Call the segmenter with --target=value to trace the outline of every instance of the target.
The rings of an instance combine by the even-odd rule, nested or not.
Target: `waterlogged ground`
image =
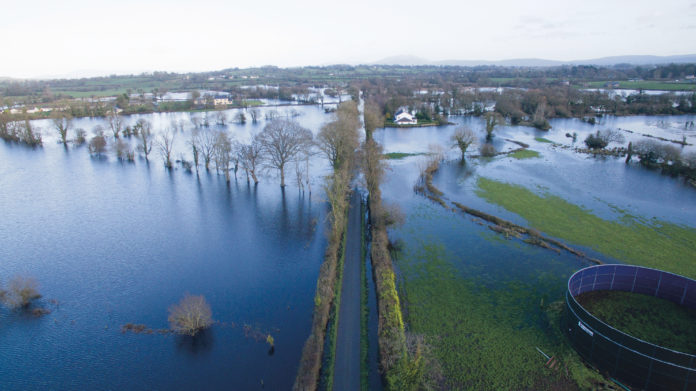
[[[470,158],[466,165],[461,165],[449,139],[456,126],[404,129],[381,129],[374,134],[387,153],[399,153],[399,159],[389,159],[389,170],[382,188],[384,201],[398,204],[406,215],[406,224],[391,230],[390,236],[402,246],[395,260],[401,280],[400,292],[406,302],[405,317],[410,331],[425,335],[442,367],[447,387],[458,389],[527,389],[590,387],[602,378],[584,367],[561,333],[558,317],[568,277],[575,271],[588,265],[587,261],[565,252],[560,253],[529,245],[517,239],[506,239],[475,218],[447,210],[412,191],[429,157],[421,154],[436,149],[428,145],[434,144],[446,149],[446,159],[434,177],[434,185],[444,192],[444,198],[544,232],[604,261],[644,264],[695,277],[692,261],[696,245],[696,190],[681,180],[643,169],[636,164],[626,166],[621,158],[591,158],[554,144],[573,146],[573,141],[564,134],[576,132],[580,141],[589,133],[608,127],[631,127],[638,133],[649,133],[680,140],[685,133],[689,141],[695,136],[693,130],[683,131],[684,123],[695,119],[690,117],[636,117],[605,119],[603,123],[594,127],[578,120],[553,120],[550,132],[544,132],[525,127],[500,127],[493,143],[500,152],[520,147],[506,139],[530,144],[529,152],[489,159]],[[477,118],[454,118],[475,130],[483,141],[483,123]],[[563,370],[545,368],[546,359],[536,348],[561,360]]]
[[[0,282],[5,283],[16,274],[37,279],[43,297],[37,304],[53,311],[39,319],[25,313],[0,309],[0,390],[65,389],[290,389],[292,385],[303,344],[309,330],[316,279],[325,246],[325,204],[320,188],[321,176],[329,168],[319,159],[312,161],[313,195],[299,193],[292,181],[283,195],[273,174],[262,177],[258,188],[249,187],[244,179],[227,186],[223,176],[201,171],[200,177],[179,167],[167,172],[154,151],[149,164],[139,156],[134,163],[120,163],[110,153],[104,158],[91,158],[84,147],[63,148],[45,127],[44,147],[36,150],[0,142]],[[121,326],[127,323],[143,324],[155,330],[167,328],[167,308],[188,292],[206,296],[218,324],[194,339],[170,335],[121,333]],[[328,117],[317,107],[302,107],[298,121],[315,132]],[[263,118],[258,124],[232,125],[222,128],[238,139],[263,129]],[[188,114],[157,114],[149,116],[157,131]],[[191,129],[177,133],[177,152],[188,153],[185,141]],[[80,119],[75,125],[89,129],[102,121],[97,119]],[[268,332],[275,338],[275,350],[272,356],[264,339]]]

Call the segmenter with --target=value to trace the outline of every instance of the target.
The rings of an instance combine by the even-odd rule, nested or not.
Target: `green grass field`
[[[518,160],[536,158],[542,157],[540,153],[536,151],[525,149],[523,150],[515,151],[515,152],[508,154],[508,156]]]
[[[559,197],[551,195],[540,196],[523,187],[479,177],[477,194],[487,200],[523,217],[531,227],[568,242],[588,247],[623,262],[665,270],[696,279],[696,264],[693,260],[696,252],[696,229],[657,220],[647,220],[616,211],[622,215],[618,222],[602,219],[586,209],[568,202]]]
[[[562,335],[560,325],[561,301],[549,306],[539,316],[539,296],[535,291],[546,285],[556,286],[562,278],[550,277],[542,273],[528,280],[496,283],[494,289],[482,278],[464,278],[460,270],[451,263],[452,256],[441,243],[429,242],[420,245],[397,259],[403,278],[402,294],[407,302],[406,320],[412,333],[423,334],[445,377],[443,389],[474,390],[552,390],[595,389],[594,384],[603,380],[599,374],[585,367]],[[546,360],[534,347],[540,347],[548,353],[556,356],[568,370],[568,375],[563,371],[553,371],[543,366]]]
[[[627,292],[613,291],[593,291],[584,293],[577,297],[578,302],[591,313],[606,323],[637,338],[675,350],[696,355],[696,310],[687,309],[672,302],[646,295]]]
[[[537,142],[546,143],[553,143],[553,141],[547,139],[542,137],[535,137],[535,139]]]

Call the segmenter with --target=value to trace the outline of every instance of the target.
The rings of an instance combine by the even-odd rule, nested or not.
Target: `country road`
[[[339,311],[334,374],[334,391],[355,391],[360,390],[360,335],[361,327],[360,320],[361,280],[360,276],[361,270],[361,202],[359,193],[355,190],[351,196],[346,240],[343,278],[341,290],[341,302]]]

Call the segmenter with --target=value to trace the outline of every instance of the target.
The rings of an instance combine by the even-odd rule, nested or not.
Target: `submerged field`
[[[693,255],[696,250],[696,229],[654,219],[646,219],[630,215],[619,210],[620,218],[616,220],[608,220],[601,218],[585,209],[552,195],[539,195],[525,188],[481,177],[477,182],[478,187],[477,195],[510,211],[523,217],[530,226],[550,235],[567,240],[568,242],[592,248],[599,252],[624,262],[666,270],[692,278],[696,277],[696,265],[693,261]]]
[[[594,291],[581,294],[576,298],[580,304],[592,314],[604,322],[624,332],[642,340],[685,353],[696,354],[696,310],[688,309],[666,300],[646,295],[617,291]]]
[[[616,385],[585,364],[570,345],[562,331],[561,316],[567,279],[573,272],[590,265],[589,261],[564,251],[558,252],[531,245],[521,240],[496,233],[482,220],[443,207],[412,191],[429,156],[405,156],[401,159],[388,160],[390,168],[382,189],[384,202],[398,205],[406,216],[404,224],[389,231],[396,251],[394,256],[407,331],[423,336],[442,373],[442,389],[461,389],[541,390],[548,389],[618,389]],[[625,165],[622,159],[596,159],[557,147],[561,144],[573,149],[574,141],[565,133],[589,134],[595,128],[577,121],[551,121],[555,128],[543,133],[526,127],[506,127],[492,141],[499,153],[519,148],[509,139],[529,144],[531,148],[518,156],[503,155],[490,159],[469,159],[461,164],[456,150],[448,153],[433,177],[433,185],[441,191],[446,206],[456,202],[526,227],[534,228],[596,258],[611,262],[634,263],[664,269],[692,277],[696,275],[696,267],[691,260],[696,249],[696,230],[692,224],[694,213],[689,206],[696,198],[692,189],[676,180],[635,166]],[[425,153],[428,145],[436,142],[446,148],[453,126],[439,129],[396,131],[387,129],[376,132],[376,139],[382,142],[386,152]],[[650,131],[670,133],[670,128],[659,128],[653,118],[627,118],[625,124],[640,124]],[[463,117],[460,122],[477,132],[480,142],[484,141],[483,123]],[[537,348],[554,359],[549,361]]]
[[[326,206],[320,184],[327,164],[320,157],[311,162],[313,194],[303,193],[292,182],[283,192],[272,172],[262,176],[259,185],[248,184],[242,172],[228,184],[224,176],[200,167],[198,175],[178,165],[167,171],[154,149],[149,161],[137,156],[134,162],[118,161],[111,153],[91,158],[85,146],[57,145],[55,132],[45,122],[35,121],[37,127],[44,127],[44,147],[35,149],[0,141],[0,203],[3,213],[0,222],[0,283],[4,287],[14,275],[37,279],[42,297],[36,304],[53,311],[41,317],[0,307],[0,390],[69,389],[291,389],[303,346],[310,329],[317,275],[326,247],[325,234]],[[170,334],[121,332],[128,323],[155,331],[168,328],[168,308],[187,294],[204,295],[211,308],[214,325],[194,338]],[[265,119],[258,122],[215,127],[241,142],[264,128]],[[153,132],[159,132],[173,121],[187,120],[188,114],[173,113],[125,117],[129,124],[142,117],[153,123]],[[329,117],[317,107],[302,107],[296,120],[315,131]],[[190,159],[191,124],[176,132],[175,154]],[[98,118],[80,118],[75,125],[89,130],[105,122]],[[274,349],[269,352],[268,335],[274,339]]]
[[[442,371],[444,389],[574,389],[581,385],[588,387],[600,381],[601,377],[581,364],[561,333],[560,313],[565,282],[574,269],[583,265],[580,261],[568,256],[557,256],[545,250],[506,240],[466,218],[444,210],[428,201],[422,201],[409,216],[405,227],[394,232],[402,247],[395,258],[401,279],[400,291],[405,303],[405,321],[410,332],[423,335]],[[552,369],[546,366],[547,359],[537,351],[537,347],[558,360],[559,364]]]

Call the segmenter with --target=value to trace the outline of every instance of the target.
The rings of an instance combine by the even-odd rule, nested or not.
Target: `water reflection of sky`
[[[17,274],[36,277],[45,296],[40,302],[54,311],[39,319],[0,309],[0,389],[255,389],[263,382],[268,389],[288,389],[292,386],[302,347],[309,331],[317,275],[325,247],[326,204],[319,184],[329,167],[319,156],[313,160],[314,194],[301,194],[291,181],[284,195],[270,172],[255,189],[242,180],[227,185],[222,175],[202,170],[199,177],[180,168],[167,172],[155,153],[148,164],[140,157],[133,163],[120,163],[110,154],[105,159],[91,158],[84,147],[63,149],[52,132],[47,132],[43,148],[35,149],[0,142],[0,203],[3,212],[0,221],[0,283]],[[195,340],[172,336],[121,334],[119,330],[124,323],[141,323],[155,329],[167,328],[167,308],[186,292],[206,295],[218,324]],[[314,131],[329,117],[317,107],[298,107],[300,123]],[[266,344],[244,337],[243,323],[275,336],[275,355],[269,356]],[[241,139],[263,128],[264,119],[259,124],[231,125],[226,129]],[[188,114],[149,114],[157,132],[173,119],[187,118]],[[103,121],[99,119],[75,119],[76,126],[89,128]],[[185,142],[187,133],[177,134],[177,147],[188,154]],[[59,300],[59,306],[50,304],[49,299]],[[127,118],[130,124],[141,116]]]
[[[637,117],[605,117],[595,127],[576,119],[551,119],[552,129],[546,132],[527,127],[504,126],[497,129],[493,144],[499,152],[519,147],[505,140],[510,139],[530,144],[530,149],[540,152],[542,158],[519,160],[508,157],[497,157],[493,159],[470,159],[465,168],[453,163],[444,164],[434,181],[452,200],[520,222],[520,218],[494,205],[490,205],[475,195],[477,177],[485,177],[524,186],[536,192],[558,195],[572,203],[586,207],[605,218],[615,218],[619,216],[613,206],[626,210],[630,213],[650,218],[656,218],[696,227],[696,211],[692,207],[696,202],[696,190],[679,179],[662,175],[657,171],[649,171],[635,164],[625,165],[621,158],[597,158],[577,153],[535,140],[539,136],[567,146],[583,146],[582,141],[586,135],[599,129],[612,128],[632,129],[637,133],[645,133],[681,140],[681,135],[686,133],[688,141],[696,144],[696,130],[682,130],[686,122],[696,120],[696,116],[641,116]],[[428,152],[430,144],[440,145],[448,151],[447,159],[457,161],[459,152],[452,148],[451,135],[458,126],[465,125],[476,132],[479,146],[485,139],[484,124],[480,118],[468,117],[451,117],[451,121],[458,124],[440,127],[379,129],[374,138],[383,145],[386,152],[402,152],[415,153]],[[391,162],[391,175],[399,169],[408,172],[408,180],[393,184],[403,191],[411,189],[426,158],[421,155]],[[639,139],[639,135],[625,133],[626,141]],[[578,134],[576,143],[565,134],[574,132]],[[696,151],[693,146],[683,148],[685,152]],[[472,153],[477,153],[475,144]]]

